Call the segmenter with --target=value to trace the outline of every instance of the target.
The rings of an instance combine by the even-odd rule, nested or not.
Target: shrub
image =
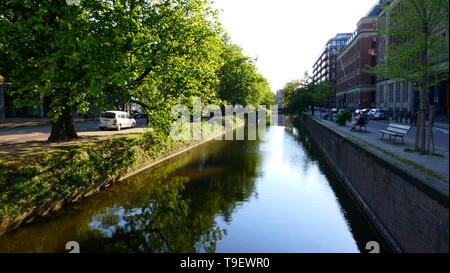
[[[340,112],[336,114],[335,119],[336,117],[336,124],[338,124],[340,126],[345,126],[347,122],[351,121],[352,117],[352,114],[347,110],[341,110]]]

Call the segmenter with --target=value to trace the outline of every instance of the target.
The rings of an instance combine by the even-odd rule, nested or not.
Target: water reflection
[[[214,141],[198,147],[158,168],[154,169],[114,186],[107,190],[50,218],[45,218],[18,230],[0,237],[0,252],[63,252],[66,241],[79,241],[82,252],[317,252],[363,252],[366,240],[380,240],[361,213],[347,196],[309,140],[303,132],[282,127],[270,127],[265,141]]]
[[[216,243],[222,237],[223,231],[214,226],[207,215],[193,213],[190,200],[181,196],[188,178],[173,178],[168,184],[154,190],[147,196],[149,201],[138,204],[132,210],[117,210],[108,214],[96,216],[90,224],[91,228],[81,245],[89,251],[128,252],[150,252],[154,253],[177,252],[214,252]]]

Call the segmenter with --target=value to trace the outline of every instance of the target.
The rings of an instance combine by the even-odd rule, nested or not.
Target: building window
[[[396,103],[400,102],[401,88],[401,84],[399,83],[396,84],[395,97],[395,101]]]
[[[379,99],[379,103],[384,103],[384,86],[380,86],[378,90],[378,94],[377,96]]]
[[[388,93],[388,100],[391,104],[393,102],[394,98],[394,84],[390,84],[389,86]]]
[[[409,101],[409,88],[408,83],[405,82],[403,85],[403,102],[405,102],[405,103]]]

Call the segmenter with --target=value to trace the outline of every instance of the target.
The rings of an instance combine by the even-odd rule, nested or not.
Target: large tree
[[[226,36],[223,38],[224,42],[224,49],[222,55],[223,65],[218,72],[220,81],[219,94],[220,98],[225,102],[234,105],[240,105],[244,106],[251,105],[255,106],[264,104],[269,105],[275,103],[275,95],[271,90],[268,82],[257,70],[254,59],[244,55],[240,47],[230,42]]]
[[[190,97],[195,95],[212,100],[215,96],[215,87],[218,83],[215,72],[222,61],[215,56],[220,55],[220,29],[217,22],[215,11],[210,8],[208,0],[119,0],[115,1],[83,0],[77,5],[68,5],[64,0],[6,0],[0,7],[0,73],[17,87],[14,93],[16,105],[20,106],[40,104],[44,99],[50,101],[49,114],[52,120],[52,130],[49,140],[54,141],[72,139],[77,137],[72,118],[72,111],[84,112],[94,105],[99,109],[105,108],[108,102],[123,101],[136,101],[148,112],[164,110],[168,114],[171,105],[186,101]]]
[[[208,1],[202,0],[174,0],[170,1],[129,1],[141,3],[128,9],[117,5],[110,8],[111,12],[98,14],[98,21],[113,22],[109,27],[99,30],[105,34],[99,35],[108,39],[108,32],[113,31],[118,28],[113,23],[118,20],[124,20],[123,26],[125,35],[120,39],[116,39],[111,46],[111,51],[115,53],[109,56],[112,60],[100,64],[96,70],[105,72],[106,76],[100,74],[98,81],[102,87],[114,83],[108,90],[115,90],[115,96],[124,101],[139,103],[150,118],[151,125],[155,128],[167,131],[172,121],[170,115],[171,107],[180,103],[189,104],[193,96],[202,98],[204,102],[216,102],[218,81],[216,73],[222,63],[220,56],[221,52],[220,28],[217,22],[216,12],[208,7]],[[114,74],[108,73],[111,69],[111,63],[117,64],[114,68]]]
[[[86,108],[86,85],[82,80],[86,75],[87,71],[86,66],[90,63],[89,56],[83,54],[86,49],[86,13],[76,6],[68,6],[65,1],[28,1],[10,0],[1,2],[0,9],[0,74],[4,75],[6,80],[14,83],[16,90],[13,94],[16,98],[16,105],[20,107],[40,104],[43,99],[50,99],[50,106],[49,113],[52,118],[52,127],[51,140],[73,138],[77,137],[73,124],[71,113],[71,108],[76,106],[80,109]]]
[[[381,16],[379,24],[379,33],[388,39],[388,45],[379,63],[375,68],[367,70],[382,77],[411,82],[419,92],[420,103],[417,120],[416,150],[425,153],[430,152],[432,129],[430,123],[426,134],[426,119],[431,113],[430,109],[429,92],[430,88],[438,84],[443,80],[448,78],[448,7],[448,0],[397,0],[382,8],[386,15]]]
[[[312,96],[313,98],[313,102],[315,105],[319,105],[327,103],[329,101],[330,97],[335,91],[334,87],[335,87],[333,83],[329,81],[322,81],[313,85],[313,92]]]

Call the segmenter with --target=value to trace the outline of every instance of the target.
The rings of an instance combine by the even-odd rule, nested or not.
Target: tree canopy
[[[420,108],[417,117],[418,129],[416,139],[416,149],[424,153],[430,151],[432,131],[431,126],[428,126],[428,136],[426,136],[426,116],[429,115],[431,120],[430,102],[428,95],[429,89],[444,80],[448,79],[448,63],[449,49],[448,0],[400,0],[383,7],[383,14],[378,25],[378,32],[387,39],[387,46],[383,50],[376,67],[367,69],[367,71],[380,77],[412,82],[415,89],[419,91]]]
[[[118,102],[134,102],[140,104],[148,116],[152,127],[167,131],[171,123],[170,108],[178,104],[189,104],[192,97],[200,97],[203,102],[219,104],[227,103],[255,104],[272,102],[274,97],[265,78],[257,72],[253,60],[243,55],[241,49],[228,40],[217,18],[217,11],[211,8],[209,0],[81,0],[78,5],[69,5],[64,1],[7,0],[0,7],[0,74],[15,85],[14,98],[18,107],[42,104],[43,99],[50,102],[48,113],[53,122],[50,140],[61,140],[77,138],[72,119],[72,111],[82,113],[93,109],[99,112],[113,107]]]
[[[307,72],[306,72],[301,80],[294,80],[287,83],[283,89],[283,103],[287,106],[286,113],[293,115],[299,115],[304,112],[307,108],[311,106],[323,104],[327,102],[330,96],[333,92],[334,88],[333,84],[327,81],[324,81],[316,83],[311,80],[311,78]]]
[[[220,98],[224,101],[233,105],[255,105],[272,105],[275,101],[275,95],[270,89],[268,82],[261,74],[259,74],[253,60],[243,54],[242,49],[236,45],[225,42],[222,57],[224,61],[224,64],[219,71],[220,85],[219,92]]]

